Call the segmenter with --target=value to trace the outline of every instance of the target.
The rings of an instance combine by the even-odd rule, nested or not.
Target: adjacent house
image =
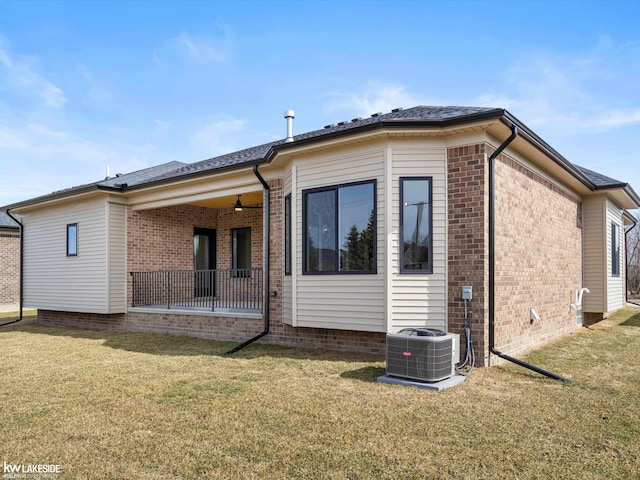
[[[512,356],[578,328],[581,322],[599,320],[625,304],[624,229],[636,220],[626,211],[640,207],[640,198],[629,185],[572,164],[504,108],[416,107],[333,124],[312,132],[291,135],[293,112],[288,111],[288,138],[191,164],[172,162],[3,207],[22,216],[24,228],[24,306],[35,308],[42,323],[138,332],[162,332],[238,341],[253,340],[284,345],[375,353],[385,352],[385,334],[409,327],[430,327],[462,333],[466,312],[472,312],[472,335],[480,364],[489,365],[493,346]],[[462,286],[472,286],[472,300],[462,300]]]
[[[16,222],[3,212],[0,212],[0,311],[17,311],[19,303],[20,270],[19,265],[20,253],[19,226]]]

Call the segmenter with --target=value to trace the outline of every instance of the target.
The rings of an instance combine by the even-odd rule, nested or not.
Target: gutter
[[[19,284],[19,316],[17,319],[1,324],[0,323],[0,327],[1,327],[17,323],[23,320],[23,304],[24,266],[24,234],[23,236],[24,227],[22,223],[15,217],[10,213],[9,209],[7,209],[6,212],[11,219],[18,224],[19,228],[19,242],[20,254],[19,273],[20,277]]]
[[[295,136],[293,142],[278,141],[264,145],[265,149],[246,161],[236,162],[211,169],[185,173],[176,177],[163,178],[134,186],[123,186],[119,191],[132,191],[192,179],[209,175],[227,172],[271,163],[277,155],[288,149],[338,139],[344,137],[377,130],[391,130],[409,128],[433,128],[440,129],[487,121],[502,121],[518,128],[519,136],[527,139],[531,144],[591,191],[605,190],[611,186],[598,187],[579,169],[509,112],[501,108],[496,108],[488,111],[450,118],[425,120],[419,118],[367,119],[357,126],[352,126],[350,122],[345,123],[344,127],[325,133],[321,129]],[[628,184],[619,184],[615,188],[623,188],[632,199],[640,205],[640,198]]]
[[[570,380],[536,366],[510,356],[501,352],[495,348],[495,160],[519,134],[518,127],[513,123],[511,129],[512,133],[497,149],[488,159],[489,175],[489,285],[489,303],[488,307],[489,315],[489,348],[491,353],[499,357],[553,379],[569,383],[573,382]]]
[[[503,109],[497,108],[490,111],[437,120],[426,120],[418,118],[402,118],[378,120],[373,118],[364,120],[362,125],[354,127],[346,123],[343,128],[326,133],[317,134],[320,130],[313,131],[306,134],[301,134],[294,137],[294,142],[281,142],[271,145],[263,158],[263,163],[270,163],[281,150],[298,147],[366,132],[382,129],[427,128],[445,128],[485,121],[498,120],[508,113]]]
[[[97,192],[104,192],[121,193],[126,189],[121,186],[114,187],[92,184],[90,185],[62,190],[27,200],[0,207],[0,209],[12,210],[39,204],[44,204],[58,200],[84,195],[91,194]]]
[[[536,134],[509,112],[505,110],[503,114],[502,118],[510,123],[512,127],[516,127],[518,131],[517,135],[521,137],[526,137],[528,141],[544,154],[551,158],[558,165],[577,179],[581,183],[592,191],[596,190],[596,185],[582,172],[573,164]]]
[[[224,353],[230,355],[240,350],[265,336],[269,333],[270,325],[270,284],[269,280],[270,260],[269,248],[270,232],[270,217],[269,213],[270,207],[270,188],[264,179],[260,174],[258,170],[258,165],[253,165],[253,172],[263,186],[263,193],[264,197],[263,208],[264,251],[263,270],[263,294],[264,328],[261,333]]]

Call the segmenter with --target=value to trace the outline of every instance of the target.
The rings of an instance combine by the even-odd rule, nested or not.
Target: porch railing
[[[144,272],[131,272],[133,290],[132,307],[144,307],[174,309],[189,309],[217,311],[243,311],[262,312],[263,282],[263,268],[244,269],[158,271]]]

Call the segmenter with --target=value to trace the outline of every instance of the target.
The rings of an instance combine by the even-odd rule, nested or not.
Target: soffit
[[[179,205],[193,205],[211,208],[233,208],[237,199],[237,195],[242,195],[241,199],[242,205],[256,205],[262,203],[262,187],[251,169],[247,168],[243,170],[229,171],[211,175],[179,180],[129,192],[129,204],[133,206],[134,210],[141,210]]]
[[[518,135],[508,147],[507,151],[511,149],[516,151],[525,158],[540,169],[578,193],[582,195],[590,194],[591,190],[569,170],[572,166],[568,167],[563,165],[549,155],[523,135]],[[493,146],[497,148],[511,133],[511,128],[503,122],[496,122],[488,128],[488,133],[494,137],[497,143]]]
[[[484,132],[491,125],[498,121],[480,122],[447,127],[440,127],[426,128],[422,127],[414,128],[390,128],[367,131],[361,133],[329,139],[321,142],[318,141],[297,147],[293,146],[282,150],[278,150],[276,154],[269,164],[275,167],[284,167],[290,160],[319,152],[364,144],[370,144],[377,141],[384,141],[392,139],[447,138]]]

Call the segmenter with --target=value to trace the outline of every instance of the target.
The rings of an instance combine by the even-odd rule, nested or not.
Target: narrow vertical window
[[[400,181],[400,221],[401,225],[400,268],[401,273],[433,273],[432,228],[432,177],[402,177]]]
[[[67,241],[66,254],[68,257],[77,256],[78,254],[78,223],[67,224]]]
[[[250,277],[251,259],[251,230],[248,226],[247,228],[232,229],[232,263],[233,275],[236,277]]]
[[[612,222],[611,227],[611,252],[612,276],[616,277],[620,276],[620,260],[621,256],[620,237],[620,226]]]
[[[285,247],[284,256],[284,265],[285,275],[291,275],[291,257],[292,249],[291,241],[292,243],[291,232],[292,227],[291,206],[291,194],[287,194],[285,198],[284,207],[284,238],[285,242],[284,249]]]

